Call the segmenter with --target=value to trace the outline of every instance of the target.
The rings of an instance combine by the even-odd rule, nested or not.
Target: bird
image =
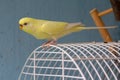
[[[81,30],[86,30],[97,29],[116,28],[116,26],[100,27],[85,27],[85,25],[80,22],[68,23],[70,22],[55,21],[47,20],[39,19],[28,17],[24,17],[20,19],[19,22],[19,26],[20,30],[21,30],[33,36],[37,39],[43,40],[41,39],[44,39],[48,41],[42,44],[44,45],[41,46],[48,46],[57,44],[57,40],[60,38],[62,38],[62,37],[72,33],[74,32],[83,31]]]

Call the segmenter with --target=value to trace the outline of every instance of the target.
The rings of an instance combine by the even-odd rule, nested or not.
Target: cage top
[[[118,79],[120,71],[120,43],[115,42],[109,43],[97,43],[93,42],[95,43],[77,43],[73,44],[73,43],[68,44],[64,44],[52,45],[48,48],[44,48],[41,46],[40,46],[33,51],[30,55],[26,61],[25,65],[24,65],[18,80],[77,80],[116,80]]]

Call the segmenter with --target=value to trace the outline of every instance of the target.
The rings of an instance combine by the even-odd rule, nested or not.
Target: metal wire
[[[64,44],[52,45],[47,49],[45,49],[40,46],[33,51],[27,59],[25,63],[18,79],[19,80],[119,80],[120,78],[120,42],[113,42],[111,43],[86,43]]]

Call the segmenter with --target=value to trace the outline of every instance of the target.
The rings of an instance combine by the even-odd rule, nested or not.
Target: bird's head
[[[19,21],[19,26],[20,30],[25,30],[31,28],[32,24],[33,26],[33,21],[34,19],[27,17],[23,18],[22,17]]]

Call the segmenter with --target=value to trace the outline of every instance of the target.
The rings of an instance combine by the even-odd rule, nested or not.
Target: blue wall
[[[89,13],[89,11],[95,8],[99,9],[99,11],[102,11],[111,7],[109,0],[0,0],[0,80],[17,80],[17,79],[24,64],[29,54],[37,47],[41,45],[41,44],[46,41],[41,40],[37,40],[33,37],[19,30],[18,25],[19,27],[18,22],[21,17],[29,16],[30,17],[45,19],[61,21],[74,22],[81,22],[85,24],[87,26],[95,26],[94,22],[93,22],[91,17]],[[59,41],[59,43],[79,42],[96,41],[102,41],[102,40],[98,31],[97,30],[94,30],[90,31],[84,31],[72,34],[62,38]],[[111,13],[103,18],[103,19],[107,25],[118,25],[119,23],[120,22],[116,22],[114,18],[113,13]],[[120,35],[120,29],[112,29],[114,30],[109,30],[112,36],[115,41],[119,40],[120,38],[119,33]]]

